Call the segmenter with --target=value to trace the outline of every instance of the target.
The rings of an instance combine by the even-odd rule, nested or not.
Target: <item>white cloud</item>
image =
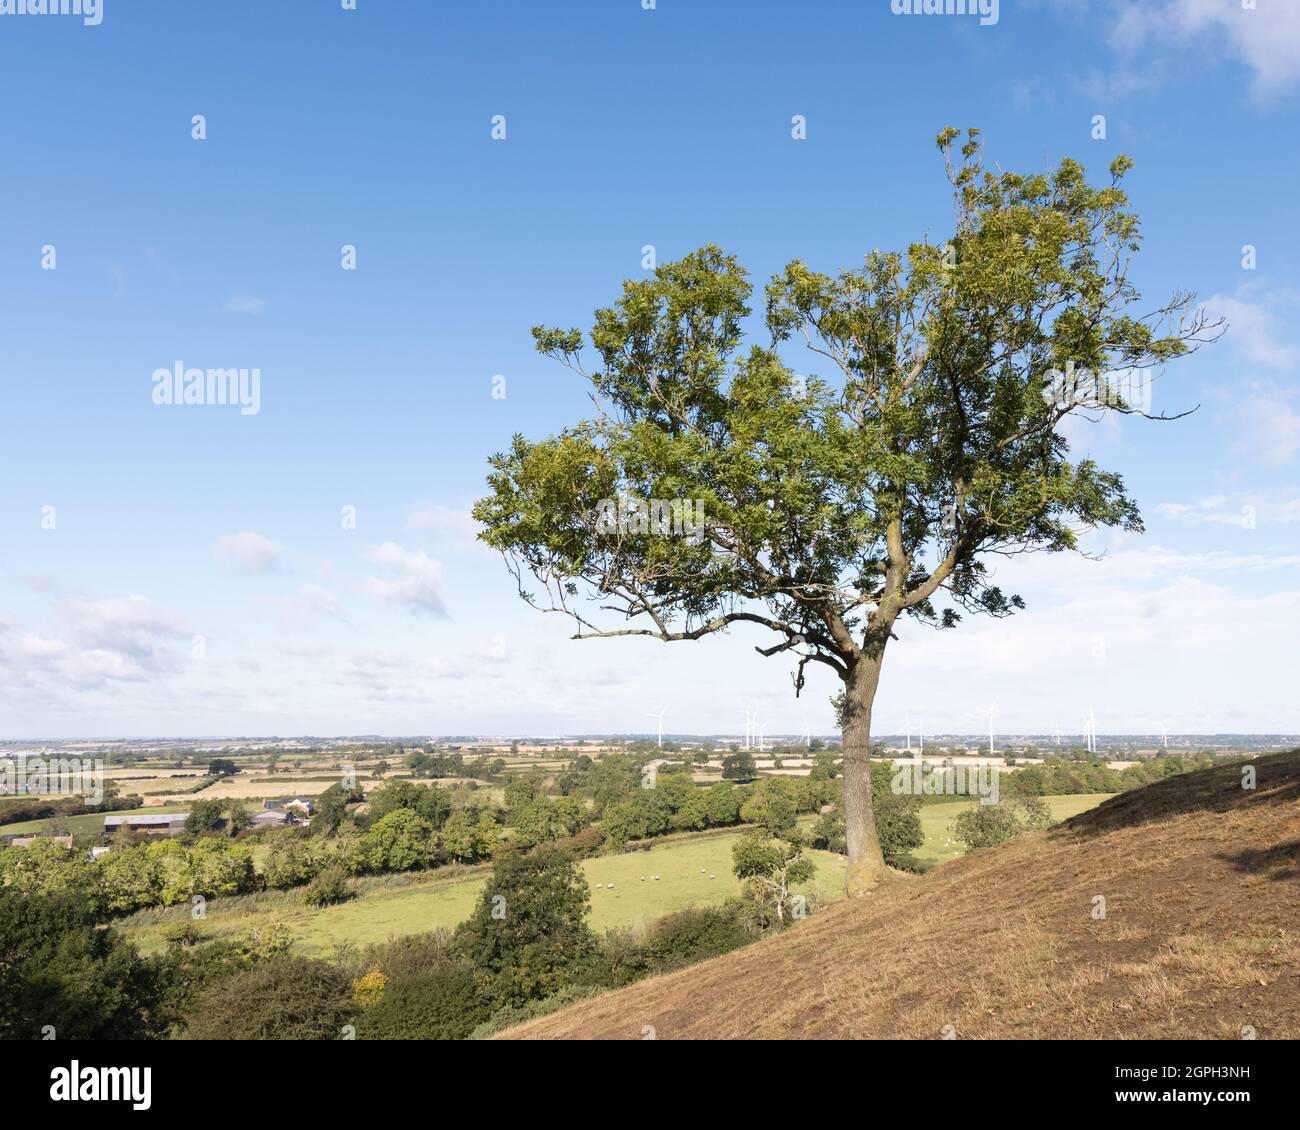
[[[25,633],[18,641],[15,648],[17,653],[29,658],[37,660],[44,660],[63,655],[67,653],[67,645],[62,640],[38,636],[34,633]]]
[[[178,672],[182,666],[176,645],[191,634],[180,618],[141,596],[70,602],[57,607],[57,635],[31,630],[0,640],[0,684],[49,692],[69,687],[96,687],[108,681],[141,681]]]
[[[1218,52],[1241,60],[1252,71],[1254,92],[1260,97],[1289,91],[1300,82],[1300,5],[1291,0],[1261,1],[1257,8],[1245,8],[1240,0],[1154,0],[1148,3],[1128,4],[1112,8],[1119,15],[1110,35],[1114,45],[1130,56],[1167,50],[1173,45],[1196,51],[1202,60]]]
[[[498,684],[503,658],[492,655],[494,644],[490,641],[486,646],[477,646],[459,654],[416,656],[388,649],[371,649],[359,651],[339,661],[335,668],[338,691],[358,694],[363,701],[378,702],[443,703],[450,692],[463,701],[477,701],[485,707],[499,700],[502,689]]]
[[[1214,295],[1204,304],[1209,315],[1226,319],[1228,326],[1222,341],[1246,362],[1281,372],[1294,371],[1300,352],[1289,329],[1300,313],[1300,293],[1287,288],[1266,288],[1261,282],[1240,286],[1233,295]],[[1291,461],[1300,450],[1300,412],[1296,405],[1298,390],[1274,379],[1256,380],[1239,379],[1220,395],[1227,404],[1224,416],[1238,427],[1238,447],[1252,459],[1266,464],[1279,465]]]
[[[265,299],[249,294],[240,294],[228,299],[224,305],[225,311],[233,313],[255,315],[261,313],[265,307]]]
[[[1283,325],[1294,321],[1295,314],[1300,308],[1300,294],[1285,288],[1265,291],[1260,283],[1241,288],[1233,295],[1214,295],[1205,302],[1206,311],[1212,317],[1223,317],[1228,323],[1223,341],[1241,354],[1246,360],[1278,370],[1289,370],[1294,367],[1298,352],[1296,347],[1282,341]]]
[[[886,665],[880,712],[882,719],[923,707],[937,728],[975,730],[973,711],[997,698],[1000,733],[1025,732],[1055,718],[1065,732],[1078,731],[1080,717],[1094,706],[1102,732],[1170,729],[1170,733],[1291,728],[1300,723],[1300,708],[1293,706],[1288,668],[1300,625],[1300,588],[1295,585],[1300,555],[1233,553],[1181,553],[1153,546],[1150,550],[1121,552],[1098,563],[1048,554],[1022,558],[999,570],[998,582],[1027,596],[1028,609],[1000,623],[976,616],[955,631],[934,633],[903,624]],[[945,691],[916,698],[918,684],[936,684]]]
[[[1300,495],[1288,498],[1283,496],[1269,497],[1249,493],[1239,492],[1231,495],[1217,494],[1187,503],[1163,502],[1153,508],[1153,515],[1165,518],[1181,525],[1225,525],[1248,529],[1257,526],[1284,524],[1300,522]]]
[[[322,586],[315,584],[308,584],[301,588],[298,595],[302,603],[309,609],[321,615],[338,619],[346,623],[348,618],[339,599],[334,593]]]
[[[1113,586],[1137,585],[1146,582],[1167,582],[1172,578],[1192,576],[1212,577],[1225,574],[1232,576],[1279,572],[1285,574],[1300,569],[1300,554],[1242,553],[1226,550],[1182,552],[1156,545],[1139,549],[1113,551],[1098,560],[1075,554],[1030,554],[1018,560],[1014,566],[997,570],[999,583],[1012,588],[1015,583],[1053,588],[1064,596],[1079,591],[1107,591]],[[1015,578],[1014,582],[1001,580],[1002,575]]]
[[[1228,508],[1230,504],[1227,496],[1222,494],[1207,497],[1190,503],[1161,502],[1152,509],[1153,516],[1162,517],[1181,524],[1190,525],[1223,524],[1230,525],[1246,525],[1246,517],[1243,513],[1232,513]]]
[[[239,569],[253,573],[265,573],[278,571],[282,547],[265,536],[250,531],[222,536],[217,542],[216,553]]]
[[[1236,411],[1241,426],[1245,431],[1240,445],[1260,462],[1272,465],[1280,465],[1290,462],[1300,450],[1300,413],[1295,406],[1296,392],[1273,385],[1257,385],[1240,402]]]
[[[387,570],[388,576],[381,578],[367,577],[367,591],[380,599],[440,618],[446,618],[448,614],[441,591],[442,569],[440,562],[431,558],[422,550],[407,551],[395,542],[386,542],[368,552],[367,559]]]
[[[409,515],[406,522],[406,528],[430,531],[436,542],[459,552],[466,552],[485,548],[477,538],[481,527],[474,519],[469,510],[457,509],[434,503],[425,503],[416,507]]]
[[[97,647],[120,652],[149,665],[160,653],[160,639],[188,634],[180,618],[142,596],[135,595],[88,602],[75,602],[68,606],[68,614],[73,624],[76,637]]]

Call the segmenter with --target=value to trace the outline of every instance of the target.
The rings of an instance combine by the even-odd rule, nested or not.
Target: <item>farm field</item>
[[[197,793],[164,795],[162,799],[169,803],[198,798],[224,800],[230,799],[251,800],[317,796],[339,781],[339,774],[323,772],[311,777],[293,777],[283,774],[271,776],[246,776],[242,774],[224,779]],[[500,804],[503,798],[503,789],[469,778],[411,778],[393,771],[384,780],[400,776],[413,784],[449,788],[472,783],[482,790],[485,796]],[[358,781],[365,789],[373,789],[381,783],[358,769]],[[133,788],[139,792],[153,792],[157,790],[143,788]]]
[[[302,905],[300,891],[277,892],[213,901],[198,928],[206,940],[237,934],[260,924],[282,922],[295,933],[297,952],[320,957],[344,942],[360,945],[383,941],[393,936],[455,926],[470,915],[488,876],[486,867],[455,879],[438,873],[360,881],[359,897],[339,906],[315,909]],[[599,932],[615,927],[637,928],[685,906],[717,903],[740,889],[731,871],[731,847],[739,834],[702,837],[646,850],[585,860],[581,864],[591,889],[591,926]],[[117,924],[145,952],[162,947],[166,928],[188,916],[187,906],[161,911],[146,911]],[[843,858],[830,852],[809,852],[818,874],[802,890],[812,903],[833,901],[843,894]]]
[[[925,842],[922,847],[911,853],[910,858],[916,866],[927,869],[963,855],[963,847],[955,837],[954,826],[959,815],[977,801],[961,800],[948,803],[926,805],[921,808],[920,815]],[[1115,794],[1103,793],[1050,796],[1043,798],[1050,808],[1053,820],[1058,822],[1092,808]]]
[[[130,791],[135,786],[169,778],[187,778],[195,780],[206,776],[205,767],[193,766],[178,768],[171,766],[156,766],[137,763],[130,766],[106,768],[103,774],[105,779],[117,782],[122,785],[124,791]]]

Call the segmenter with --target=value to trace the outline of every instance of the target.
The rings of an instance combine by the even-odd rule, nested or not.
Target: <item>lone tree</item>
[[[887,647],[905,617],[938,628],[953,628],[966,612],[1006,617],[1024,602],[994,585],[987,559],[1033,551],[1079,551],[1079,532],[1091,526],[1142,530],[1140,514],[1119,476],[1088,461],[1072,462],[1060,426],[1072,412],[1096,419],[1107,410],[1157,419],[1120,379],[1184,355],[1217,333],[1182,291],[1148,315],[1128,313],[1139,297],[1127,274],[1141,231],[1119,183],[1133,163],[1119,156],[1106,187],[1093,187],[1075,160],[1031,176],[984,169],[977,131],[948,129],[937,137],[954,199],[955,228],[946,243],[916,242],[904,253],[872,251],[861,268],[831,277],[792,261],[765,289],[769,343],[741,347],[751,288],[737,260],[710,245],[624,285],[620,299],[596,313],[590,340],[600,365],[585,369],[579,329],[533,328],[538,351],[565,363],[588,382],[598,414],[536,444],[520,436],[491,460],[490,493],[474,507],[485,542],[503,552],[526,601],[575,618],[577,639],[641,635],[668,641],[696,640],[739,624],[759,625],[776,637],[760,654],[790,656],[796,695],[811,661],[829,666],[843,682],[844,809],[851,893],[867,888],[883,863],[874,823],[868,755],[871,712]],[[830,375],[800,376],[781,355],[800,336]]]

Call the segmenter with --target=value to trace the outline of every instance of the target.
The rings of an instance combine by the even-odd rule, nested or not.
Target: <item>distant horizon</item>
[[[4,756],[3,747],[26,744],[169,742],[186,743],[209,742],[219,743],[305,741],[358,742],[430,741],[437,742],[468,741],[546,741],[550,742],[616,740],[656,741],[656,733],[641,731],[602,731],[564,734],[522,733],[419,733],[397,734],[368,733],[348,734],[307,733],[212,735],[159,734],[155,735],[88,735],[61,737],[30,737],[0,738],[0,756]],[[1166,731],[1168,739],[1223,738],[1269,739],[1300,742],[1300,734],[1270,731]],[[665,732],[662,740],[674,742],[699,739],[744,741],[743,732]],[[1028,739],[1055,740],[1055,730],[1017,730],[994,734],[995,742]],[[987,743],[988,733],[941,730],[926,736],[925,740],[958,739],[976,744]],[[1098,731],[1097,738],[1150,740],[1159,745],[1162,734],[1149,731]],[[805,735],[791,732],[764,735],[764,743],[781,741],[787,744],[802,742]],[[890,739],[907,740],[906,732],[874,732],[872,742]],[[841,734],[837,731],[810,734],[816,740],[840,740]],[[1061,740],[1086,738],[1084,732],[1061,731]]]

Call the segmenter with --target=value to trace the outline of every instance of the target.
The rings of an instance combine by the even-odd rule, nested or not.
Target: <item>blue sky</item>
[[[518,432],[541,438],[588,411],[578,380],[531,351],[531,324],[586,325],[653,244],[661,261],[714,241],[742,258],[757,284],[796,255],[825,271],[854,265],[866,251],[944,232],[951,213],[933,136],[946,124],[982,127],[989,161],[1028,171],[1074,155],[1100,176],[1118,151],[1137,161],[1127,184],[1147,239],[1132,275],[1151,306],[1186,288],[1232,324],[1227,336],[1156,384],[1155,411],[1201,410],[1180,423],[1114,422],[1072,430],[1077,447],[1125,474],[1149,521],[1146,536],[1095,539],[1106,561],[1024,560],[999,575],[1030,602],[1016,619],[939,634],[911,628],[890,651],[875,729],[900,730],[904,710],[935,731],[978,731],[991,701],[1001,729],[1078,731],[1090,707],[1101,731],[1300,731],[1295,685],[1300,619],[1300,289],[1294,165],[1300,113],[1300,4],[1267,0],[1244,12],[1238,0],[1002,2],[996,25],[970,17],[894,15],[888,0],[796,4],[745,0],[567,0],[451,5],[382,0],[199,4],[106,0],[98,27],[73,16],[0,15],[0,151],[9,174],[0,250],[0,737],[185,734],[647,731],[663,705],[667,731],[739,732],[750,701],[773,733],[833,729],[826,681],[794,700],[785,664],[756,656],[745,633],[697,644],[568,640],[568,625],[523,607],[500,560],[474,544],[467,508],[482,490],[486,459]],[[261,410],[153,404],[151,373],[174,364],[260,369]],[[357,248],[357,270],[339,268],[343,244]],[[806,116],[807,140],[791,139],[793,115]],[[506,116],[506,139],[490,137],[492,116]],[[206,116],[206,140],[191,138],[195,114]]]

